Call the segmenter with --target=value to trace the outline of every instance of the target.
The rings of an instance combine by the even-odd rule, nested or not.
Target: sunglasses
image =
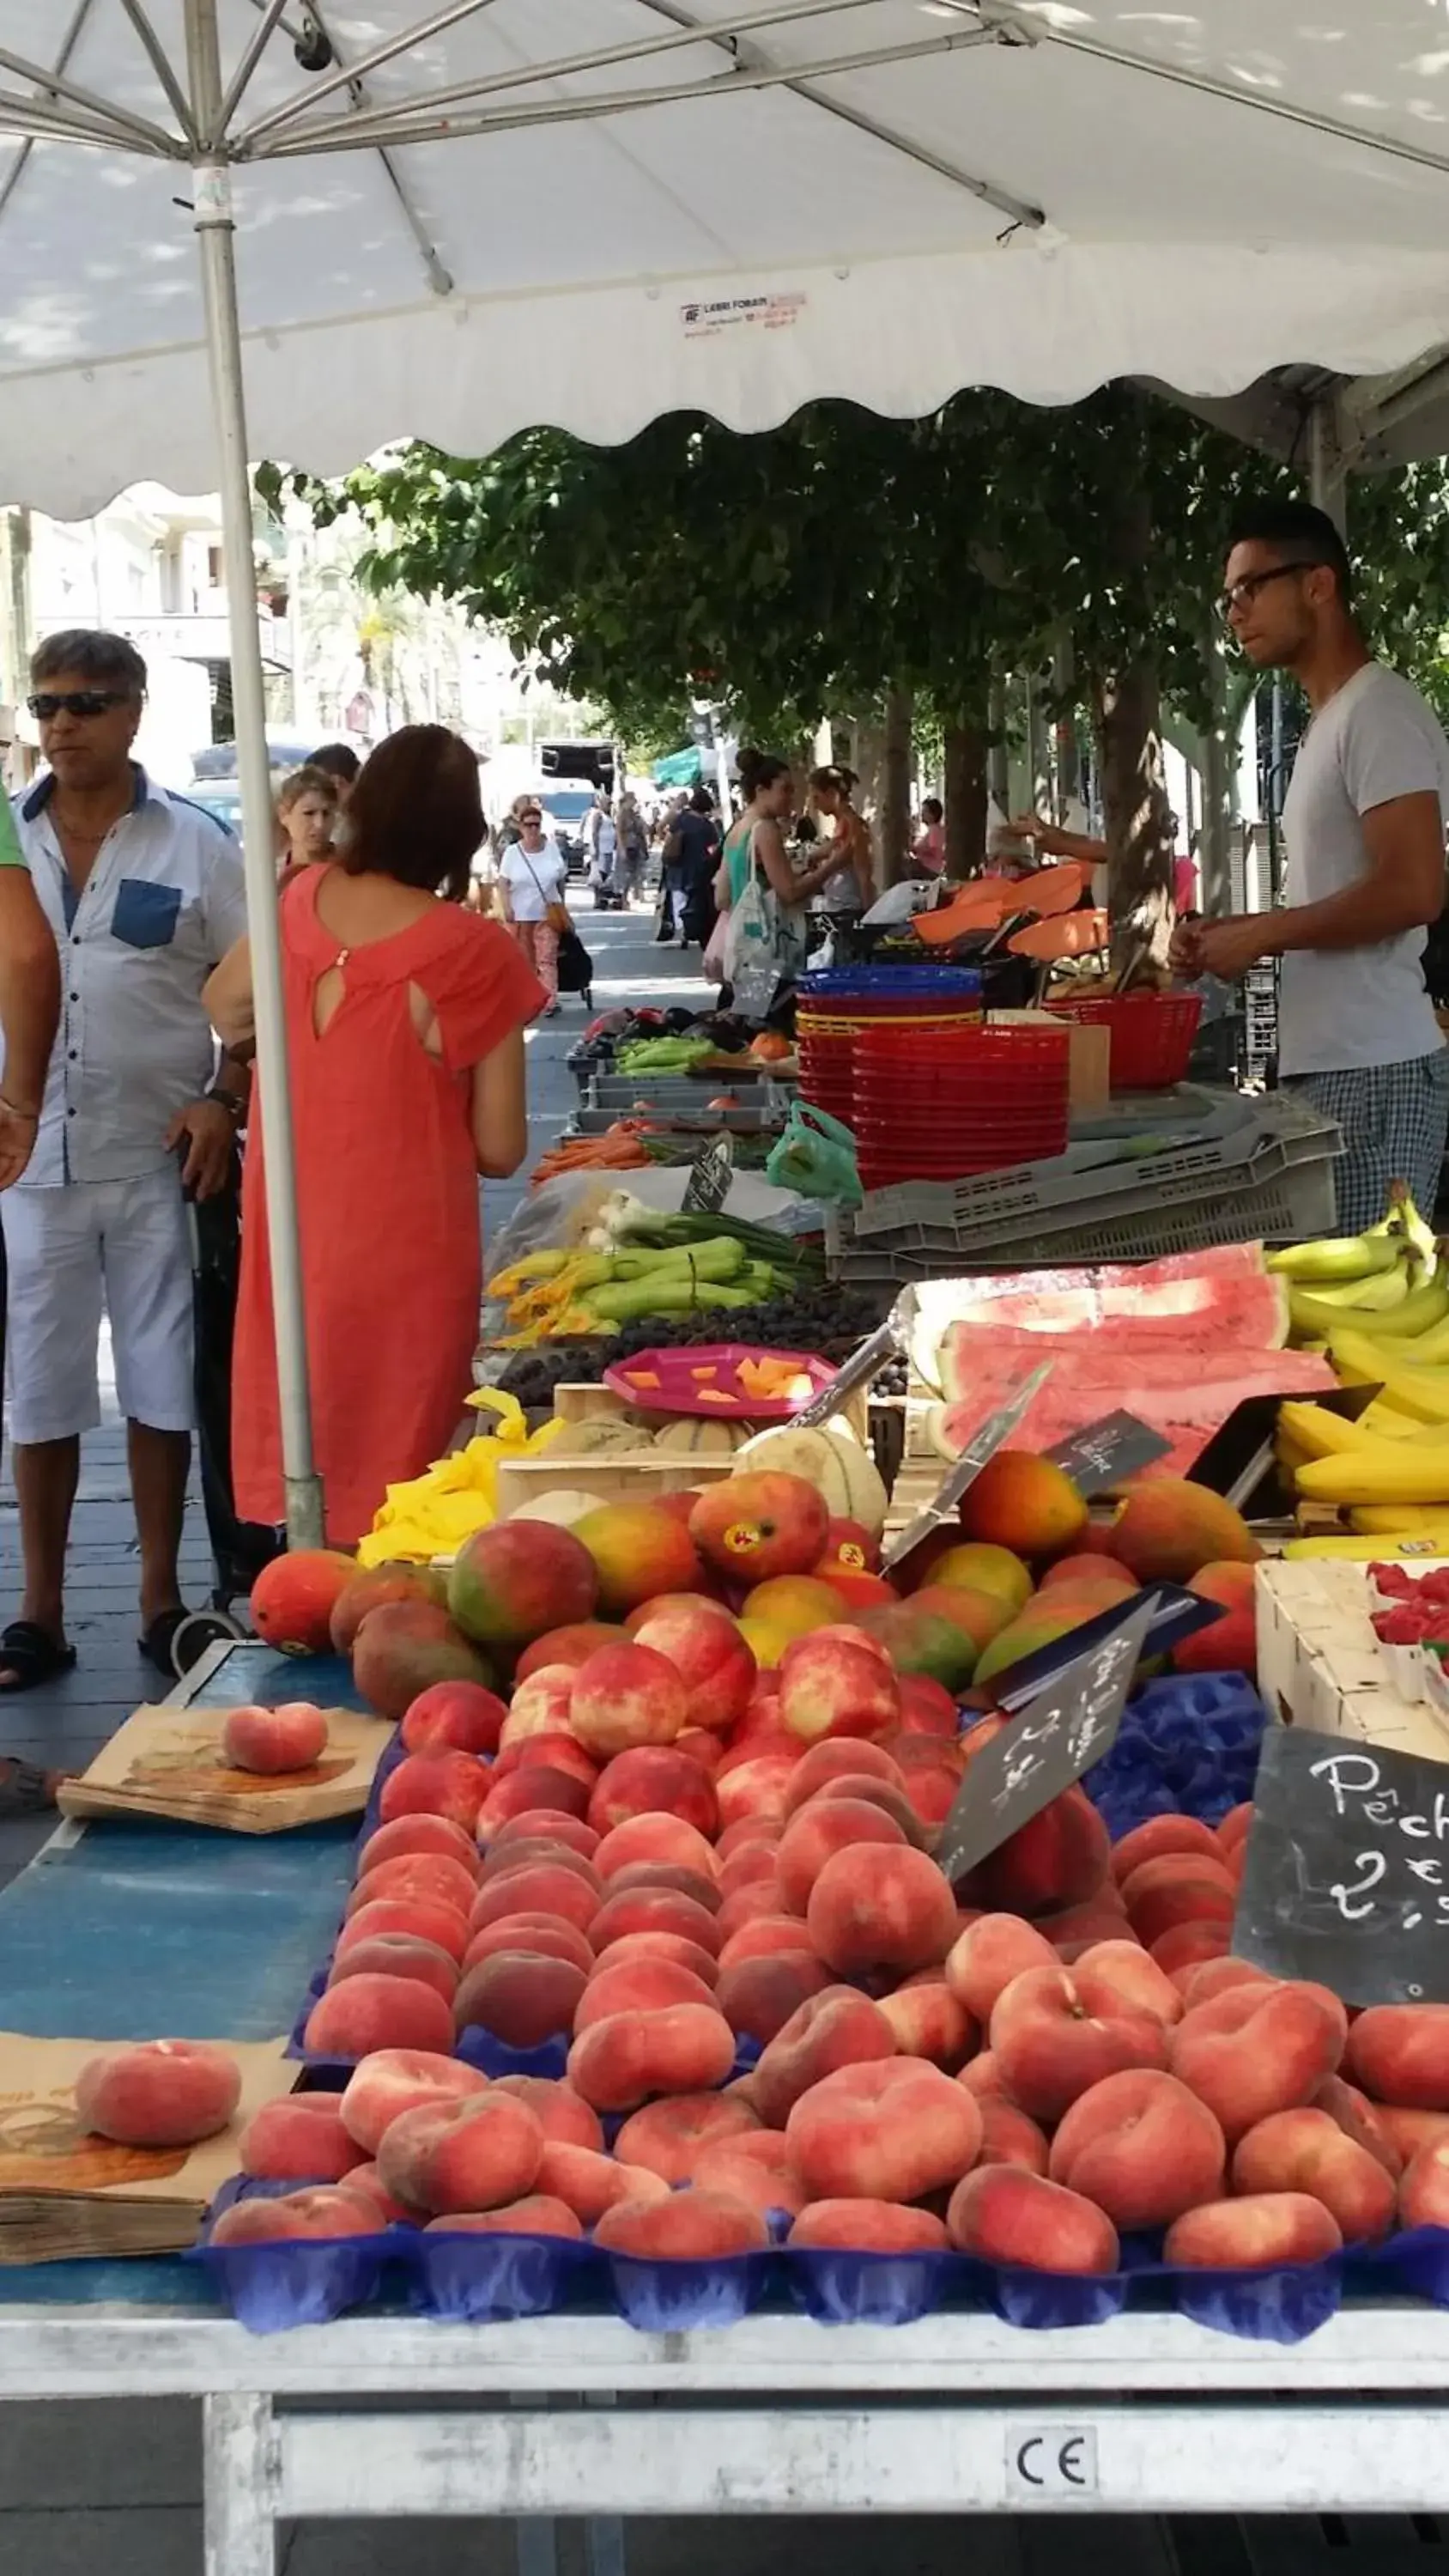
[[[526,826],[536,826],[541,825],[543,819],[541,813],[536,811],[524,812],[519,818],[520,822]]]
[[[29,714],[39,722],[49,722],[63,712],[77,719],[94,719],[109,709],[129,702],[129,692],[93,688],[62,693],[44,692],[33,694],[27,700]]]

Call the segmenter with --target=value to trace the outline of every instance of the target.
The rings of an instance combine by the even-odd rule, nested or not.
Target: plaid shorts
[[[1433,1221],[1449,1127],[1449,1053],[1448,1049],[1415,1059],[1376,1067],[1353,1067],[1286,1078],[1282,1087],[1336,1122],[1343,1132],[1345,1150],[1334,1166],[1338,1229],[1355,1234],[1377,1223],[1386,1212],[1391,1182],[1405,1180],[1422,1214]]]

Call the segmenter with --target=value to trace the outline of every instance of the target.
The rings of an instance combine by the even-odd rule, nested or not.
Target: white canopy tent
[[[1130,0],[540,0],[0,0],[0,498],[78,516],[142,475],[222,493],[228,563],[290,1521],[297,1540],[321,1531],[310,1440],[251,551],[248,454],[336,470],[404,434],[473,454],[540,420],[615,441],[666,409],[695,407],[752,430],[826,394],[916,415],[972,382],[1061,403],[1114,376],[1145,375],[1213,405],[1255,388],[1241,423],[1312,420],[1321,482],[1409,437],[1400,381],[1381,421],[1369,377],[1422,372],[1449,336],[1449,16],[1440,0],[1201,0],[1149,10]]]

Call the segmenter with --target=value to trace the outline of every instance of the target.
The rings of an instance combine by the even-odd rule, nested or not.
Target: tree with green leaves
[[[332,485],[297,482],[318,517],[356,509],[370,534],[360,573],[377,588],[446,596],[510,636],[515,653],[561,690],[604,706],[625,736],[679,728],[691,692],[719,697],[742,734],[793,743],[837,710],[900,727],[903,704],[942,731],[954,805],[984,812],[984,756],[993,681],[1006,673],[1038,673],[1049,713],[1085,708],[1096,732],[1118,930],[1131,943],[1165,932],[1173,856],[1162,776],[1159,706],[1165,700],[1201,727],[1213,721],[1210,613],[1234,509],[1246,492],[1297,486],[1299,478],[1142,389],[1114,384],[1068,410],[1039,410],[991,390],[964,392],[925,420],[890,421],[846,403],[815,403],[774,431],[742,436],[705,417],[667,415],[621,448],[595,448],[552,428],[530,431],[471,464],[414,443]],[[1355,538],[1373,563],[1365,601],[1394,658],[1447,684],[1440,652],[1441,603],[1449,596],[1449,499],[1437,467],[1355,486]],[[903,856],[900,816],[887,820],[886,866]]]

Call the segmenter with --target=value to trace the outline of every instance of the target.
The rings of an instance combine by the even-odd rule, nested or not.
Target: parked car
[[[594,801],[594,792],[586,786],[564,783],[546,785],[541,797],[547,828],[553,835],[564,858],[571,878],[586,872],[587,858],[583,828]]]

